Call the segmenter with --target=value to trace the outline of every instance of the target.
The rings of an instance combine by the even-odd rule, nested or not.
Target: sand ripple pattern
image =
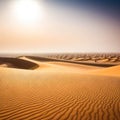
[[[120,120],[120,79],[116,78],[110,79],[106,77],[100,77],[96,80],[92,80],[88,78],[81,78],[83,79],[78,79],[72,80],[68,79],[64,80],[56,80],[43,80],[39,79],[35,81],[32,80],[20,81],[18,85],[18,81],[12,80],[11,81],[7,80],[0,80],[1,85],[0,86],[0,120]]]

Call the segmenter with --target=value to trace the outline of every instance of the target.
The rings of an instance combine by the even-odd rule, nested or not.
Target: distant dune
[[[12,58],[7,58],[1,59],[0,76],[0,120],[89,120],[120,120],[120,66],[114,66],[106,68],[106,67],[90,65],[72,63],[65,61],[58,61],[47,58],[42,57],[38,57],[35,59],[28,57],[22,56],[24,57]],[[9,63],[16,68],[6,66],[4,65]],[[34,70],[30,68],[37,66]]]
[[[94,65],[103,66],[106,67],[104,66],[108,67],[110,66],[119,65],[120,63],[120,54],[58,54],[52,55],[54,54],[50,54],[46,56],[49,58],[53,58],[54,59],[68,61],[68,62],[81,63],[91,65],[89,64]]]
[[[30,56],[25,56],[28,58],[39,61],[49,62],[53,61],[52,62],[56,61],[57,62],[64,62],[77,64],[81,64],[93,66],[106,67],[114,66],[118,64],[114,63],[113,63],[107,62],[109,63],[104,63],[100,62],[102,63],[90,61],[81,61],[66,59],[61,59],[53,58],[49,57],[51,58],[46,57],[42,57]],[[74,57],[73,58],[74,60]]]

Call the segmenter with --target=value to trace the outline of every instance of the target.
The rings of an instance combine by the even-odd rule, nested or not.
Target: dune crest
[[[106,68],[99,70],[90,71],[89,73],[97,75],[102,75],[113,76],[117,76],[115,77],[119,76],[120,78],[120,65],[112,67],[109,68]]]
[[[20,59],[16,58],[9,58],[1,57],[0,60],[0,66],[1,66],[5,67],[3,66],[12,68],[25,69],[34,69],[38,67],[38,65],[32,62]]]

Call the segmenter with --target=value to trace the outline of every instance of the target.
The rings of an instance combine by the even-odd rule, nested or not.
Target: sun
[[[37,21],[38,20],[42,19],[43,15],[43,10],[41,5],[39,4],[37,0],[17,0],[16,2],[15,0],[14,7],[14,14],[17,19],[21,22],[26,23],[33,23]]]

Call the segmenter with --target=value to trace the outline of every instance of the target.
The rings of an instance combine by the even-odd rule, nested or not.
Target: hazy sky
[[[120,2],[115,2],[115,0],[109,0],[109,2],[106,0],[91,0],[87,0],[84,3],[83,0],[0,0],[0,52],[6,53],[13,52],[35,52],[39,53],[50,52],[120,52],[120,21],[119,23],[120,17],[119,8]]]

